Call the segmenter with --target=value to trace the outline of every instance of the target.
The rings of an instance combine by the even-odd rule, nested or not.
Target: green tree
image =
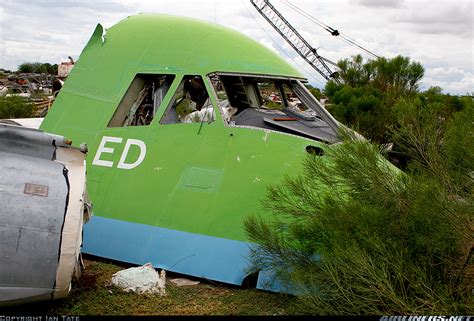
[[[58,65],[57,64],[51,65],[50,63],[32,62],[27,62],[20,64],[18,67],[18,72],[21,73],[42,73],[57,74]]]
[[[428,172],[431,176],[436,176],[450,195],[459,195],[466,196],[473,191],[473,179],[471,175],[474,173],[474,134],[472,127],[474,120],[474,103],[471,98],[463,99],[456,98],[454,105],[452,97],[438,94],[433,98],[425,98],[432,96],[431,90],[420,97],[413,99],[403,99],[398,102],[395,109],[398,125],[393,137],[400,150],[411,157],[411,169],[420,172]],[[459,112],[453,111],[454,108],[460,108]]]
[[[423,76],[424,70],[422,66],[406,57],[398,56],[392,59],[380,58],[365,63],[360,55],[347,59],[341,60],[338,64],[340,69],[339,73],[341,85],[329,80],[325,88],[325,93],[330,99],[333,105],[331,111],[338,120],[357,129],[364,135],[376,142],[388,142],[391,138],[389,129],[394,120],[393,108],[400,97],[412,97],[417,93],[419,82]]]
[[[319,100],[320,99],[322,98],[323,94],[322,94],[320,89],[312,86],[309,84],[305,84],[306,87],[315,98]]]
[[[54,65],[47,64],[45,65],[49,65],[47,67],[47,71],[48,73],[53,75],[57,75],[58,71],[58,64],[52,64]]]
[[[27,62],[20,64],[18,67],[18,72],[23,73],[40,73],[44,71],[43,64],[38,62]]]
[[[14,96],[9,97],[0,97],[0,119],[19,118],[26,118],[33,117],[34,113],[34,108],[33,104],[29,101],[22,97]]]
[[[443,94],[441,88],[437,87],[431,87],[427,91],[419,93],[413,96],[408,96],[398,99],[392,110],[392,118],[389,132],[390,140],[394,143],[391,155],[391,160],[404,168],[409,158],[420,154],[421,150],[415,151],[406,149],[415,143],[420,144],[421,135],[425,136],[425,141],[435,142],[439,137],[443,136],[448,124],[458,112],[471,108],[473,102],[471,97],[460,97]],[[417,128],[417,132],[408,133],[406,128]],[[439,146],[430,146],[431,149],[439,148]],[[431,136],[426,133],[431,132]],[[409,137],[409,134],[414,137]]]
[[[400,101],[396,138],[404,143],[412,161],[406,172],[401,172],[383,158],[383,152],[377,145],[367,142],[347,140],[342,144],[326,148],[324,156],[309,155],[304,162],[304,172],[296,177],[286,177],[281,184],[269,188],[266,198],[262,202],[264,209],[270,212],[272,219],[266,220],[259,216],[251,216],[244,222],[249,239],[258,244],[251,253],[254,270],[273,270],[284,284],[292,284],[294,291],[299,294],[304,312],[322,314],[472,314],[472,272],[473,256],[472,227],[474,208],[473,190],[474,140],[472,125],[474,118],[474,107],[468,103],[446,123],[430,112],[429,104],[425,109],[415,104],[422,104],[421,98]]]

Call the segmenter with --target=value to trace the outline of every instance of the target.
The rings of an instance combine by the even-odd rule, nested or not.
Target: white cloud
[[[282,54],[275,48],[275,47],[274,43],[264,38],[261,38],[259,42],[276,53],[280,55]]]
[[[370,7],[380,8],[393,7],[399,7],[403,1],[399,0],[359,0],[358,3],[363,6]]]
[[[473,28],[473,5],[471,1],[429,1],[424,0],[414,2],[411,6],[411,10],[400,10],[394,17],[396,22],[407,24],[403,28],[408,28],[413,31],[423,34],[437,34],[435,35],[446,34],[455,37],[460,37],[472,40]]]
[[[440,67],[430,68],[426,70],[425,75],[422,82],[424,89],[434,86],[438,86],[442,88],[446,93],[455,92],[461,94],[474,93],[474,74],[461,69],[450,67],[446,68]]]
[[[99,21],[108,28],[125,17],[141,12],[156,12],[193,17],[218,23],[237,30],[275,50],[309,77],[310,82],[320,86],[322,78],[306,64],[257,12],[248,0],[211,1],[169,0],[156,1],[152,0],[133,1],[129,0],[52,0],[32,0],[27,2],[0,0],[0,67],[15,69],[23,61],[40,61],[56,63],[70,55],[76,59]],[[369,49],[383,56],[392,57],[401,54],[421,63],[426,67],[426,76],[423,83],[426,87],[437,83],[449,93],[464,94],[472,85],[473,65],[472,0],[459,0],[455,2],[444,0],[429,1],[425,0],[360,0],[356,1],[342,0],[290,0],[296,5],[312,16],[355,40]],[[271,0],[275,6],[310,43],[323,56],[334,61],[360,53],[358,49],[332,36],[318,25],[288,7],[280,0]]]

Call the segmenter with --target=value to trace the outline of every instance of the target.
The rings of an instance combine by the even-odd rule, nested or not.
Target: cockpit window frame
[[[154,124],[157,118],[160,117],[160,111],[165,103],[166,104],[170,93],[178,76],[174,73],[152,72],[135,72],[123,91],[121,97],[118,101],[113,113],[106,124],[107,129],[129,128],[138,127],[148,127]],[[159,77],[163,76],[166,77],[170,77],[170,82],[168,88],[162,98],[161,102],[157,105],[151,119],[148,124],[134,125],[126,124],[128,116],[131,110],[139,97],[140,93],[138,93],[136,98],[131,98],[134,102],[128,109],[128,105],[122,106],[127,95],[133,94],[130,91],[132,87],[138,79],[142,78],[142,81],[147,81],[143,78],[150,78],[154,76]],[[126,112],[125,117],[123,112]],[[120,119],[124,116],[123,120]],[[122,113],[122,116],[118,115]],[[140,92],[144,89],[143,87]]]
[[[217,76],[251,77],[257,80],[260,79],[270,79],[276,81],[280,80],[283,82],[288,82],[299,88],[299,93],[304,97],[302,102],[309,108],[316,112],[322,120],[324,120],[333,131],[339,135],[341,127],[345,127],[334,118],[309,91],[304,85],[308,81],[305,79],[296,77],[292,77],[273,75],[252,74],[244,73],[220,72],[212,72],[207,75],[210,85],[213,97],[216,102],[215,104],[220,117],[219,117],[226,127],[235,128],[248,128],[252,129],[276,132],[286,134],[278,130],[257,127],[245,125],[238,125],[228,121],[224,117],[225,113],[219,103],[220,99],[218,98],[218,94],[211,81],[212,77]],[[228,94],[226,89],[224,86],[224,90],[226,93],[226,97]],[[288,134],[292,136],[296,134]],[[301,137],[299,134],[295,136]],[[328,141],[327,141],[329,143],[333,143]]]
[[[212,84],[208,83],[208,79],[207,75],[202,75],[198,73],[187,73],[181,75],[175,79],[175,86],[170,87],[170,91],[173,91],[170,97],[171,98],[167,101],[166,108],[162,109],[162,113],[158,114],[155,118],[159,117],[159,120],[156,121],[160,125],[190,124],[197,123],[214,123],[219,120],[219,116],[217,118],[218,110],[216,110],[215,101],[213,98]],[[208,96],[209,102],[213,115],[210,120],[205,120],[193,122],[184,122],[180,121],[174,122],[170,122],[166,119],[177,98],[181,86],[184,86],[183,82],[186,77],[194,77],[200,77],[202,82],[204,85],[203,89],[205,90]]]

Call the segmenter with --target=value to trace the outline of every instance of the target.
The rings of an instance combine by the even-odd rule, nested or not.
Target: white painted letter
[[[146,153],[146,146],[144,142],[139,140],[133,139],[128,139],[125,146],[118,164],[116,168],[127,169],[131,169],[136,167],[144,160]],[[131,145],[135,145],[139,147],[140,149],[140,154],[137,160],[133,163],[125,163],[125,160],[129,151]]]
[[[92,163],[94,165],[109,167],[113,167],[113,163],[114,162],[110,161],[101,160],[100,157],[102,153],[112,153],[114,152],[114,148],[104,147],[107,142],[117,143],[121,143],[122,142],[122,138],[117,137],[103,136],[103,137],[99,146],[97,150],[96,154]]]

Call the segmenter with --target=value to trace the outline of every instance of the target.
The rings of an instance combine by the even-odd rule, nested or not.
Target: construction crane
[[[328,81],[332,79],[338,83],[339,83],[337,72],[333,72],[329,67],[326,62],[334,63],[323,57],[318,54],[316,49],[309,44],[287,20],[282,15],[268,0],[249,0],[256,9],[272,26],[294,49],[301,57],[323,77]],[[338,31],[334,30],[334,35],[338,35]]]

